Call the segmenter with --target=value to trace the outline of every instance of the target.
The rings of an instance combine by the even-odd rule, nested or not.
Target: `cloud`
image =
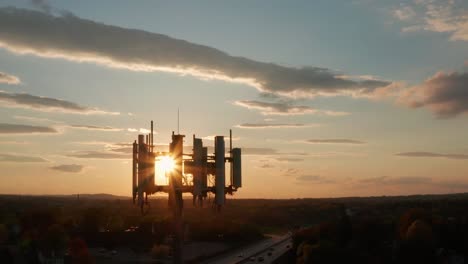
[[[464,159],[468,159],[468,155],[466,154],[444,154],[429,152],[405,152],[401,153],[397,153],[396,155],[398,156],[424,158],[440,158],[455,159],[459,160]]]
[[[0,72],[0,83],[13,84],[19,84],[21,83],[19,78],[15,76],[2,72]]]
[[[52,8],[50,4],[47,1],[43,0],[30,0],[30,1],[34,7],[35,7],[48,14],[50,14],[52,10]]]
[[[468,114],[468,91],[467,87],[468,79],[468,72],[458,73],[456,72],[448,73],[439,72],[421,84],[404,91],[400,96],[398,100],[399,102],[412,108],[428,107],[436,116],[443,118],[448,118],[456,116],[460,114]]]
[[[298,174],[300,171],[299,169],[295,168],[283,168],[285,169],[280,169],[280,170],[283,174],[283,176],[289,176]]]
[[[131,153],[129,154],[133,153],[133,148],[132,146],[130,147],[109,147],[109,150],[113,152],[126,153]],[[158,148],[163,146],[155,146],[155,149],[160,149]]]
[[[259,110],[262,115],[285,115],[283,116],[292,115],[319,114],[321,115],[338,116],[349,115],[349,113],[345,112],[330,111],[324,110],[318,110],[308,106],[295,106],[285,102],[264,102],[252,100],[241,100],[239,101],[235,101],[234,104],[235,105],[247,108],[253,110]]]
[[[468,184],[466,180],[460,179],[458,180],[456,179],[440,181],[435,181],[429,177],[408,176],[406,177],[397,177],[382,176],[378,177],[374,177],[362,179],[357,182],[364,185],[390,186],[415,185],[427,185],[431,186],[444,188],[448,188],[452,190],[456,189],[457,190],[462,190],[468,188]]]
[[[12,140],[14,141],[0,141],[0,145],[26,145],[31,143],[27,141],[18,141]]]
[[[377,89],[388,86],[392,82],[377,80],[352,80],[338,77],[340,74],[333,70],[316,67],[287,67],[272,63],[261,62],[241,57],[232,56],[224,52],[207,46],[199,45],[160,34],[108,25],[80,18],[73,15],[54,16],[35,11],[13,8],[0,8],[0,46],[12,52],[19,54],[32,54],[38,56],[50,58],[60,58],[78,62],[91,62],[110,67],[149,72],[160,71],[193,76],[207,80],[211,79],[242,83],[252,86],[263,92],[292,97],[311,97],[319,95],[341,95],[366,96],[373,93]]]
[[[104,151],[79,151],[81,152],[77,152],[66,155],[66,156],[75,158],[94,159],[129,159],[132,157],[130,156],[131,155],[112,152]]]
[[[30,156],[14,154],[0,154],[0,162],[8,162],[27,163],[33,163],[48,162],[47,160],[41,157],[34,156]]]
[[[257,148],[252,147],[248,148],[242,148],[242,154],[245,155],[277,155],[278,153],[279,152],[275,149],[269,148]]]
[[[97,114],[114,115],[118,115],[118,112],[109,112],[101,110],[97,108],[93,108],[79,105],[75,103],[69,101],[58,99],[33,95],[25,93],[9,93],[4,91],[0,91],[0,102],[6,103],[1,106],[7,107],[22,108],[31,109],[48,112],[55,111],[59,110],[62,114],[62,112],[78,114]]]
[[[402,177],[395,177],[382,176],[378,177],[374,177],[362,179],[358,182],[365,184],[380,185],[411,185],[428,184],[432,183],[432,179],[429,177],[408,176]]]
[[[278,167],[276,166],[277,162],[299,162],[305,160],[301,158],[289,157],[281,156],[283,157],[272,157],[270,156],[273,155],[282,155],[275,150],[271,149],[267,149],[263,151],[259,151],[259,155],[263,155],[271,157],[266,157],[265,159],[260,160],[260,165],[258,165],[258,168],[263,169],[270,169]],[[284,168],[284,164],[283,164],[277,169],[281,172],[286,176],[296,174],[300,171],[294,168]],[[272,153],[270,154],[265,154],[267,153]],[[243,151],[244,153],[244,148]]]
[[[467,180],[451,180],[453,181],[448,181],[436,183],[438,185],[445,188],[461,190],[466,189],[468,189],[468,182],[465,181]]]
[[[296,177],[296,182],[299,183],[305,183],[324,184],[334,183],[334,181],[328,178],[316,175],[302,175]]]
[[[112,147],[116,145],[117,144],[122,144],[120,143],[116,143],[105,141],[74,141],[72,142],[67,142],[70,144],[80,145],[89,146],[101,146]],[[127,143],[130,145],[131,145],[131,143]]]
[[[301,175],[303,176],[298,176],[296,179],[299,181],[315,181],[319,179],[321,179],[321,177],[316,175]]]
[[[60,129],[62,131],[67,128],[88,130],[107,131],[122,131],[123,129],[116,128],[108,126],[81,125],[69,125],[61,124],[61,122],[43,118],[39,118],[23,116],[14,116],[14,118],[23,120],[27,120],[33,122],[38,122],[42,123],[45,122],[58,123],[61,125],[55,125],[54,127],[34,126],[28,125],[6,124],[0,124],[0,134],[7,134],[30,133],[58,133],[57,129]]]
[[[311,144],[354,144],[352,145],[361,144],[365,144],[365,142],[351,139],[310,139],[305,141],[305,142]]]
[[[264,169],[270,169],[275,167],[271,164],[269,163],[268,163],[262,163],[259,167],[259,168]]]
[[[78,173],[82,171],[84,167],[83,165],[73,164],[62,164],[64,165],[60,165],[49,167],[50,169],[63,172],[72,173]]]
[[[25,116],[16,115],[12,117],[19,120],[24,120],[32,122],[43,123],[43,122],[58,123],[62,123],[61,121],[51,120],[53,119],[42,118],[26,116]]]
[[[371,184],[383,184],[388,178],[388,176],[381,176],[379,177],[375,177],[367,178],[359,180],[360,183]]]
[[[301,158],[285,157],[279,157],[274,159],[280,162],[298,162],[303,161],[305,160]]]
[[[427,177],[407,176],[405,177],[400,177],[388,179],[386,182],[392,184],[404,185],[419,184],[427,184],[431,182],[432,180],[431,178]]]
[[[239,128],[252,129],[257,129],[276,128],[300,128],[304,127],[319,126],[315,124],[289,123],[291,124],[283,123],[243,123],[235,126]]]
[[[54,128],[50,127],[38,126],[24,125],[14,124],[4,123],[0,123],[0,134],[25,134],[46,133],[58,133],[58,131]]]
[[[215,136],[218,136],[216,135],[211,135],[207,136],[201,138],[204,140],[214,141]],[[237,141],[241,139],[238,137],[232,137],[233,142],[234,141]],[[229,136],[224,136],[225,138],[225,140],[229,140]]]
[[[316,158],[327,158],[346,157],[357,157],[361,158],[367,156],[367,153],[359,152],[339,152],[333,151],[331,152],[322,152],[308,153],[309,156]]]
[[[151,132],[150,130],[143,128],[138,129],[134,128],[128,128],[127,131],[130,132],[137,132],[147,134]],[[157,132],[153,131],[154,134],[157,134]]]
[[[393,11],[393,15],[400,20],[405,21],[403,20],[408,20],[416,16],[416,13],[411,6],[402,5],[401,3],[400,7],[394,10]]]
[[[450,34],[450,40],[455,40],[468,41],[468,4],[463,0],[432,0],[430,1],[418,0],[410,4],[402,4],[397,8],[392,11],[393,16],[405,24],[402,28],[402,32],[428,31],[435,32],[445,32]]]
[[[107,131],[122,131],[122,129],[107,126],[103,126],[85,125],[71,125],[68,127],[78,129],[90,130]]]

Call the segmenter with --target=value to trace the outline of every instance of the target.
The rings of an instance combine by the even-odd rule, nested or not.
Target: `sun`
[[[174,159],[169,156],[162,156],[159,161],[159,165],[162,171],[167,172],[172,171],[175,167],[175,163]]]

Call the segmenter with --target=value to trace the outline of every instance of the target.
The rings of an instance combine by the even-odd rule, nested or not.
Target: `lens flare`
[[[158,164],[162,171],[168,172],[171,171],[175,168],[175,163],[174,159],[168,156],[165,156],[161,157]]]

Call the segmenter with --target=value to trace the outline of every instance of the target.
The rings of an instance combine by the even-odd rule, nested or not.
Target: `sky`
[[[150,119],[155,121],[155,141],[163,151],[169,142],[172,131],[177,131],[177,112],[180,111],[180,133],[186,135],[185,145],[190,147],[193,134],[204,139],[204,145],[212,147],[214,135],[234,135],[233,146],[242,148],[243,187],[235,194],[234,198],[282,198],[370,196],[468,192],[468,2],[461,0],[256,1],[18,1],[0,0],[0,194],[53,194],[106,193],[131,196],[131,157],[129,146],[140,133],[148,133]]]

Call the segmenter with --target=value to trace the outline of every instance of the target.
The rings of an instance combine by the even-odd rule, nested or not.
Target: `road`
[[[280,236],[271,236],[271,237],[249,246],[235,250],[217,258],[206,262],[208,264],[224,263],[229,264],[235,264],[255,262],[271,263],[277,258],[286,252],[289,248],[291,244],[291,234]]]

